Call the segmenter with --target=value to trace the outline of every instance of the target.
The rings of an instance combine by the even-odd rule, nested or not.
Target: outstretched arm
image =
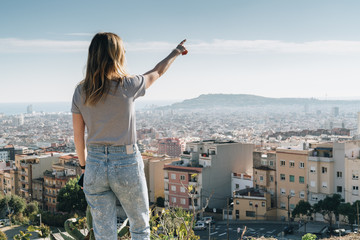
[[[168,56],[156,65],[153,69],[149,71],[144,74],[146,84],[146,88],[148,88],[160,77],[164,74],[176,58],[178,56],[181,54],[185,55],[187,52],[186,48],[182,45],[184,44],[186,40],[183,40]]]

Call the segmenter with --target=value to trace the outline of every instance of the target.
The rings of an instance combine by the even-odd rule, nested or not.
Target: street
[[[269,237],[275,237],[279,236],[284,228],[288,223],[246,223],[243,222],[239,223],[233,223],[229,224],[229,240],[239,239],[246,225],[247,229],[244,236],[249,237],[262,237],[260,236]],[[210,232],[211,239],[227,239],[227,224],[222,222],[218,224],[212,225]],[[202,231],[196,231],[196,234],[200,236],[202,240],[203,239],[209,239],[209,228],[207,225],[207,229]]]

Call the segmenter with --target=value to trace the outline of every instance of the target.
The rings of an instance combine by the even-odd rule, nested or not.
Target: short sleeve
[[[125,90],[127,93],[128,97],[134,97],[134,99],[135,99],[141,96],[144,96],[146,91],[145,77],[142,75],[136,75],[136,76],[128,78],[125,78],[124,81],[123,85]]]
[[[75,90],[73,95],[72,102],[71,112],[76,114],[80,114],[81,113],[79,108],[80,100],[80,90],[78,85]]]

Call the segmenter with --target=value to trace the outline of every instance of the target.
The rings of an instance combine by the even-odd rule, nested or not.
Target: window
[[[274,166],[274,161],[269,161],[269,166]]]
[[[291,196],[295,196],[295,190],[290,190],[290,194]]]
[[[176,197],[172,197],[172,203],[176,203],[176,199],[177,201]]]
[[[285,195],[286,194],[286,190],[282,188],[281,187],[280,191],[282,195]]]
[[[290,210],[293,210],[295,208],[295,204],[290,204]]]
[[[304,183],[304,177],[303,176],[299,176],[299,183]]]
[[[181,175],[180,178],[181,181],[184,181],[185,179],[185,175]]]
[[[264,180],[262,175],[259,177],[261,182]]]
[[[184,187],[180,187],[180,192],[185,193],[185,188]]]
[[[341,171],[337,171],[337,178],[342,178],[342,172]]]
[[[304,168],[305,167],[305,163],[304,162],[300,162],[299,168]]]
[[[281,160],[280,162],[280,166],[285,166],[285,160]]]
[[[323,174],[327,173],[327,168],[326,167],[322,167],[322,172]]]
[[[262,202],[262,207],[265,207],[266,206],[265,202]]]
[[[294,175],[290,175],[289,178],[290,182],[294,182],[295,180],[295,176]]]
[[[302,190],[299,194],[300,198],[303,198],[301,199],[305,198],[305,192],[303,191]]]
[[[316,186],[316,182],[315,181],[311,181],[310,184],[311,187],[315,187]]]
[[[255,217],[255,211],[246,211],[246,216],[249,217]]]
[[[359,190],[358,186],[353,186],[352,189],[353,189],[352,194],[354,195],[358,195],[358,188]]]
[[[261,165],[267,166],[267,160],[262,159],[261,161]]]
[[[318,196],[314,194],[312,196],[312,200],[314,201],[318,201]]]
[[[171,185],[171,191],[176,191],[176,186],[175,185]]]
[[[236,200],[236,204],[239,205],[239,200]]]
[[[353,171],[352,174],[352,179],[354,180],[358,180],[359,178],[359,176],[358,171]]]
[[[280,204],[280,208],[285,209],[286,207],[286,206],[285,202],[281,202]]]
[[[315,166],[311,166],[310,168],[310,172],[313,173],[317,172],[316,171],[316,167]]]
[[[322,188],[327,188],[327,182],[322,182]]]
[[[274,182],[274,176],[272,175],[270,175],[270,182]]]
[[[175,180],[176,178],[176,174],[172,173],[171,175],[171,179]]]
[[[295,162],[294,161],[290,161],[290,167],[295,167]]]
[[[252,201],[249,201],[249,206],[253,206],[253,205]]]
[[[239,184],[235,184],[235,188],[238,189],[239,189],[240,185],[239,187]]]
[[[284,181],[285,179],[285,174],[280,174],[280,180]]]
[[[186,204],[186,200],[183,198],[182,197],[180,201],[182,205],[185,205]]]
[[[342,193],[342,186],[337,186],[337,191],[338,193]]]

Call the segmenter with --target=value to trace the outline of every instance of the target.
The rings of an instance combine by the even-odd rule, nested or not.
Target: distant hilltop
[[[360,104],[360,100],[321,100],[313,98],[271,98],[253,95],[245,94],[203,94],[196,98],[184,100],[184,101],[160,108],[165,109],[171,108],[172,109],[200,109],[224,107],[233,108],[237,108],[253,106],[276,106],[307,105],[305,104],[314,105],[337,105]]]

